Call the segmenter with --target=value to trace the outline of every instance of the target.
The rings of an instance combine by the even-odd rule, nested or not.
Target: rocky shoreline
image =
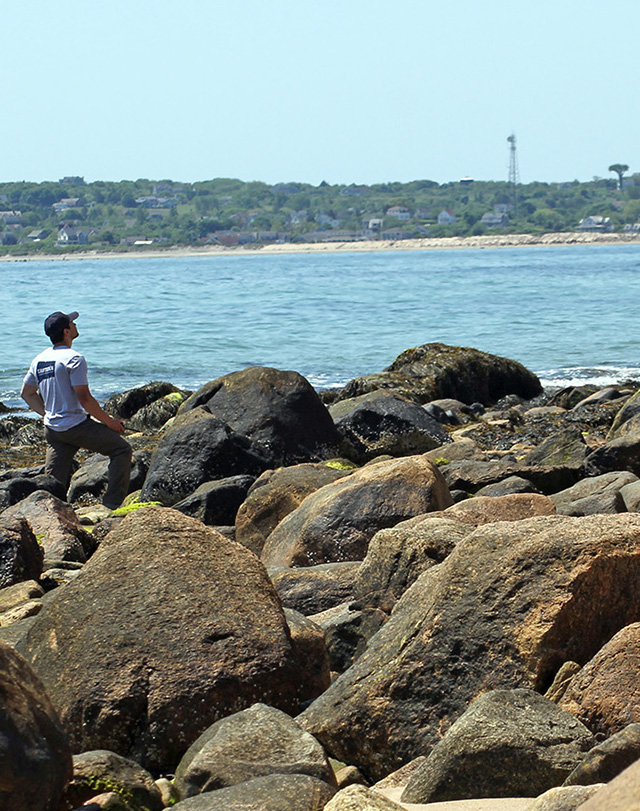
[[[351,252],[371,252],[395,250],[411,251],[420,250],[447,250],[507,248],[541,246],[601,245],[640,244],[640,233],[553,232],[541,234],[491,234],[461,237],[428,237],[417,239],[395,240],[369,240],[311,243],[287,243],[267,244],[261,247],[251,246],[244,247],[204,246],[157,248],[142,247],[121,251],[93,249],[54,254],[35,254],[20,256],[0,255],[0,262],[61,261],[91,259],[108,259],[142,257],[151,258],[230,255]]]
[[[0,422],[0,806],[7,811],[158,811],[171,805],[182,811],[392,811],[407,808],[562,810],[629,808],[640,778],[640,694],[637,688],[640,629],[640,392],[634,384],[598,390],[591,386],[544,393],[537,377],[519,363],[468,348],[431,344],[404,351],[387,369],[319,395],[300,374],[257,366],[213,380],[194,393],[157,382],[113,397],[105,408],[126,421],[134,450],[131,495],[112,515],[98,503],[106,484],[106,459],[83,456],[67,494],[42,469],[44,447],[40,424],[15,414]]]

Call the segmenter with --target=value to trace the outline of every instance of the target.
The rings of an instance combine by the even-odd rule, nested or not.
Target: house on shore
[[[587,232],[609,232],[613,231],[613,226],[609,217],[594,215],[582,219],[578,226],[578,231]]]
[[[481,217],[481,223],[485,226],[489,228],[508,227],[510,222],[507,213],[487,212]]]

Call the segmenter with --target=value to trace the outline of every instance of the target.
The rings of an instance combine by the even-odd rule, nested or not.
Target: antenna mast
[[[519,183],[519,175],[516,146],[516,135],[513,133],[506,139],[510,145],[510,157],[508,182],[512,208],[514,217],[517,215],[517,186]]]

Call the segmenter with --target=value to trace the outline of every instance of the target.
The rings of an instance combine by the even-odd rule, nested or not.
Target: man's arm
[[[76,394],[81,405],[88,414],[104,424],[109,428],[119,434],[123,434],[125,430],[124,424],[121,420],[113,418],[106,413],[95,399],[91,393],[88,385],[72,386]]]
[[[25,383],[23,383],[20,395],[24,401],[28,404],[29,408],[43,417],[45,414],[45,408],[44,403],[36,387]]]

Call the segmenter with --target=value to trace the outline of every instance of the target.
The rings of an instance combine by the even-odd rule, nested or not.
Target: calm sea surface
[[[99,399],[152,380],[167,380],[191,390],[218,376],[256,364],[300,371],[319,389],[339,385],[356,376],[382,370],[405,348],[433,341],[469,346],[517,360],[538,374],[547,386],[589,380],[603,385],[629,378],[640,379],[640,245],[479,250],[224,256],[149,259],[145,258],[0,263],[2,314],[0,318],[0,400],[11,407],[23,403],[17,398],[23,376],[33,356],[48,344],[41,327],[45,316],[55,310],[79,310],[77,348],[88,358],[91,389]]]

